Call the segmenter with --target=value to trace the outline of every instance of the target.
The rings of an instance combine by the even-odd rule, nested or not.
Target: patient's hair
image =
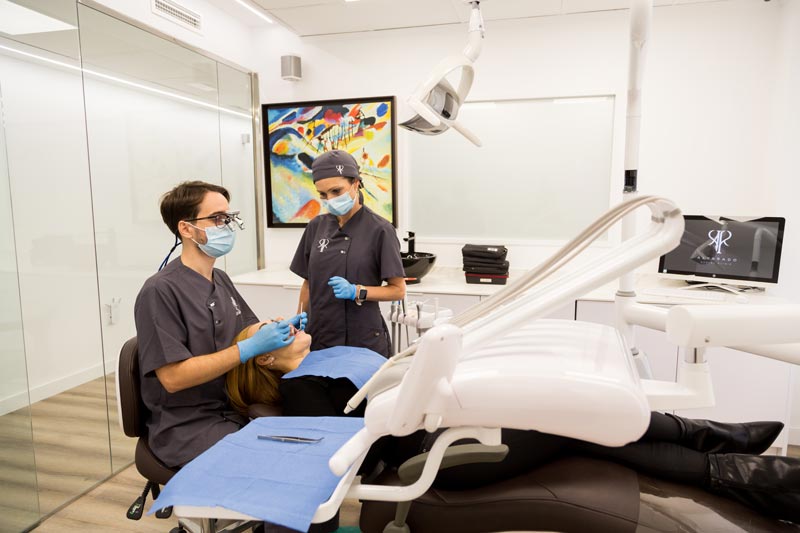
[[[242,415],[247,416],[248,412],[248,406],[255,404],[280,405],[278,386],[282,373],[257,364],[255,356],[243,364],[238,365],[228,372],[226,376],[226,390],[232,407]],[[236,336],[233,342],[234,345],[248,337],[247,328]]]
[[[194,219],[198,213],[199,207],[208,192],[216,192],[221,194],[230,202],[230,195],[225,187],[201,181],[186,181],[178,185],[162,196],[160,207],[161,215],[164,222],[173,234],[178,236],[178,223],[182,220]]]

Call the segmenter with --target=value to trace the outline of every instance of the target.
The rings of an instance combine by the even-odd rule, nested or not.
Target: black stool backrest
[[[145,433],[144,421],[147,411],[142,401],[140,387],[140,381],[137,338],[133,337],[124,344],[120,352],[117,374],[119,411],[123,430],[128,437],[139,437]]]

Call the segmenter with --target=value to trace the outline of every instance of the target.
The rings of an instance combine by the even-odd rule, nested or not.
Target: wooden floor
[[[17,532],[25,530],[45,516],[67,504],[133,461],[134,440],[124,436],[117,422],[114,375],[99,378],[19,410],[0,417],[0,528],[0,532]]]

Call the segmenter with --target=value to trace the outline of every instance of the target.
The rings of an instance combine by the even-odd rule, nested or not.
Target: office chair
[[[148,413],[141,396],[137,338],[133,337],[124,344],[120,352],[116,377],[119,421],[126,436],[138,439],[135,451],[135,464],[139,473],[147,480],[143,492],[130,507],[127,513],[128,519],[139,520],[143,514],[148,494],[151,492],[154,500],[160,495],[160,486],[166,484],[178,470],[165,466],[149,448],[145,422]],[[156,517],[164,519],[171,517],[172,509],[167,508],[156,513]]]
[[[121,348],[116,377],[119,422],[126,436],[138,439],[135,451],[135,464],[138,471],[147,481],[142,493],[133,503],[126,514],[130,520],[139,520],[143,514],[148,494],[152,493],[154,501],[160,495],[160,486],[166,484],[179,469],[169,467],[159,460],[149,447],[145,422],[147,418],[148,411],[142,400],[141,394],[137,337],[132,337]],[[281,414],[279,407],[256,404],[247,409],[250,419],[264,416],[277,416]],[[182,524],[179,520],[179,525],[169,533],[185,533],[186,529],[195,530],[190,523]],[[166,519],[172,515],[172,507],[155,512],[157,518]]]

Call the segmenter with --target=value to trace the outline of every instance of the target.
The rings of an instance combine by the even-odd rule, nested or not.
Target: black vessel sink
[[[426,275],[432,268],[436,260],[436,255],[431,253],[418,252],[410,253],[403,253],[401,252],[406,281],[407,284],[419,283],[420,279]]]

